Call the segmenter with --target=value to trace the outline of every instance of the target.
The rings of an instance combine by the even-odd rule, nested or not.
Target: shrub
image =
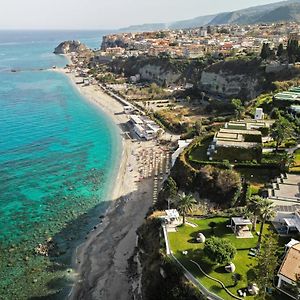
[[[212,237],[208,239],[207,239],[205,243],[204,250],[205,255],[213,262],[220,264],[224,264],[228,263],[233,260],[233,259],[236,254],[236,248],[231,244],[229,240],[223,239],[216,237]]]

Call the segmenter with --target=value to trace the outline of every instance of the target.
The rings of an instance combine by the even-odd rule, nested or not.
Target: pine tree
[[[263,43],[263,44],[260,56],[261,56],[262,59],[266,59],[270,57],[271,53],[271,51],[268,43]]]
[[[275,54],[279,57],[281,57],[284,51],[284,48],[282,43],[280,43],[277,50],[277,54]]]
[[[296,40],[289,40],[287,46],[287,51],[290,64],[291,63],[293,63],[299,60],[300,53],[299,42]]]
[[[278,245],[275,234],[270,234],[263,239],[260,250],[257,257],[257,265],[255,269],[255,275],[257,282],[256,282],[259,288],[260,289],[256,299],[263,299],[261,300],[267,299],[267,288],[272,286],[272,282],[274,278],[276,269],[278,264],[278,259],[276,254],[277,248],[278,250]]]

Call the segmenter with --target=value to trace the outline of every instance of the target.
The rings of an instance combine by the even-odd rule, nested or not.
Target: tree
[[[178,192],[178,188],[177,184],[174,179],[170,176],[169,176],[163,189],[164,197],[168,202],[168,210],[170,205],[169,206],[170,201],[176,198]]]
[[[281,114],[278,108],[274,108],[270,113],[270,117],[273,119],[280,119],[281,115]]]
[[[232,101],[231,102],[235,109],[236,118],[239,119],[241,119],[243,113],[245,109],[243,105],[241,100],[239,99],[232,99]]]
[[[259,293],[256,299],[267,299],[267,287],[272,286],[272,282],[274,278],[276,269],[278,264],[278,259],[276,253],[278,246],[275,234],[270,234],[263,239],[260,250],[256,258],[257,260],[257,265],[255,268],[255,272],[256,282],[259,288]]]
[[[177,205],[176,206],[178,211],[183,217],[183,225],[185,225],[185,223],[186,215],[193,210],[194,205],[197,203],[195,199],[191,194],[187,195],[184,193],[180,194],[179,193],[179,197],[177,201]]]
[[[265,222],[271,220],[275,215],[276,214],[273,207],[273,202],[267,199],[263,199],[263,197],[261,201],[259,201],[259,216],[261,223],[258,241],[258,246],[259,248],[262,240],[262,238],[263,230]]]
[[[252,228],[255,232],[256,230],[257,219],[260,214],[260,207],[261,203],[263,200],[260,196],[256,195],[251,197],[250,198],[247,204],[246,211],[251,214],[252,218],[252,222],[253,228]]]
[[[195,125],[195,129],[198,135],[200,136],[203,132],[203,129],[202,120],[200,117],[200,119],[196,121]]]
[[[266,59],[270,57],[272,53],[272,52],[268,43],[263,43],[263,44],[260,56],[261,56],[262,59]]]
[[[204,248],[204,254],[213,262],[220,264],[224,264],[228,263],[233,260],[237,252],[235,247],[231,244],[229,240],[223,239],[214,236],[206,240]]]
[[[298,58],[299,60],[299,42],[296,40],[289,40],[287,46],[287,50],[289,61],[290,63],[294,63]]]
[[[207,31],[208,35],[212,34],[213,32],[212,28],[209,24],[209,26],[207,26]]]
[[[283,117],[279,117],[278,121],[277,121],[272,125],[271,130],[271,136],[274,140],[276,143],[276,152],[278,152],[278,149],[280,145],[284,140],[289,138],[291,137],[293,132],[292,128],[292,124],[286,119]]]
[[[286,170],[290,171],[289,170],[290,168],[294,166],[295,166],[295,160],[296,158],[294,154],[292,154],[286,153],[285,157],[284,158],[284,162]]]
[[[212,234],[214,234],[214,229],[217,225],[216,222],[211,222],[207,225],[211,228]]]
[[[277,49],[277,51],[276,55],[279,57],[281,57],[284,51],[284,48],[282,43],[280,43]]]

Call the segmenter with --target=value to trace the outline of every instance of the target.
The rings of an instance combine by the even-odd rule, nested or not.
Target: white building
[[[208,33],[207,29],[205,28],[201,28],[200,33],[200,37],[207,37]]]
[[[263,110],[262,108],[256,108],[255,116],[255,120],[262,120],[264,119],[264,115]]]
[[[162,130],[155,122],[147,118],[147,117],[135,115],[130,115],[130,122],[133,126],[133,129],[136,134],[141,138],[145,138],[146,140],[150,140],[156,138],[158,134],[159,130]]]

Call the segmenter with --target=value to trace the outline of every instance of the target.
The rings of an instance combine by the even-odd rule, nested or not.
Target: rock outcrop
[[[103,37],[102,43],[101,46],[101,50],[106,51],[107,48],[122,47],[124,48],[128,46],[129,45],[125,43],[124,40],[121,39],[117,36],[119,35],[108,35]]]
[[[258,60],[242,61],[244,60],[234,60],[230,61],[225,61],[214,64],[204,70],[201,75],[200,86],[203,90],[209,93],[222,95],[226,97],[236,97],[244,99],[253,99],[262,92],[262,83],[264,80],[264,71],[260,64],[261,62]]]
[[[80,53],[78,52],[83,52],[90,49],[79,41],[72,40],[74,41],[65,41],[61,43],[55,48],[54,53],[57,54],[68,54],[73,52]]]

